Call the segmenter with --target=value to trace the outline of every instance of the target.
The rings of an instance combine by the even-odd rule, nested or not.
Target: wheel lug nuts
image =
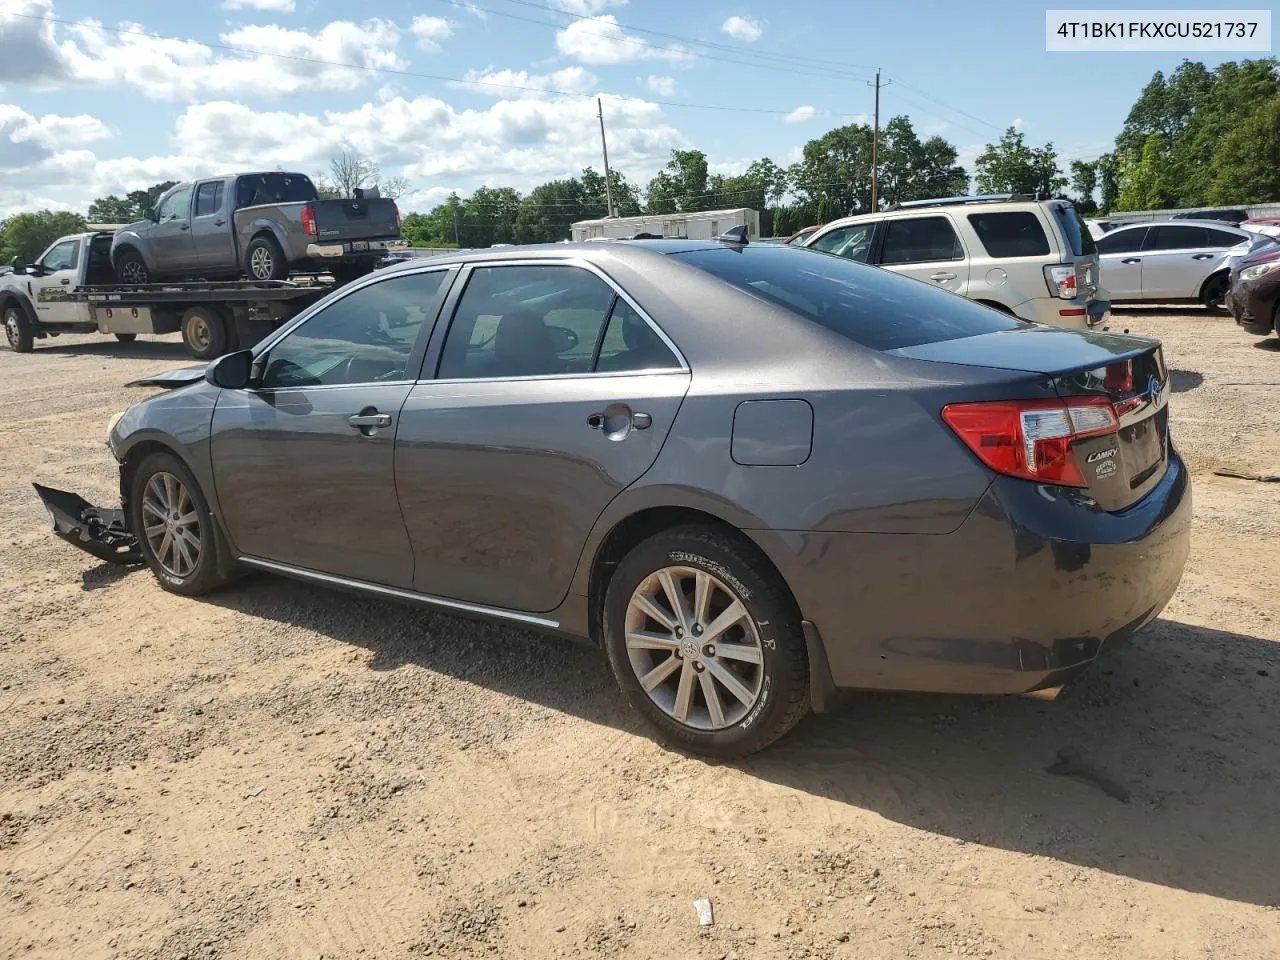
[[[715,657],[715,649],[713,645],[707,645],[703,651],[704,655],[710,657]]]
[[[693,628],[694,635],[700,635],[703,631],[703,627],[699,624],[695,624]]]
[[[706,669],[703,664],[699,662],[695,662],[694,667],[697,672],[702,672]]]
[[[684,632],[682,628],[677,627],[675,630],[675,635],[677,638],[681,638],[684,636]]]

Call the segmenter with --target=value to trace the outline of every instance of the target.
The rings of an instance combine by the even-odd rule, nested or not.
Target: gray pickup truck
[[[110,255],[117,279],[122,283],[144,284],[159,280],[193,278],[216,279],[246,277],[258,281],[282,280],[293,271],[330,271],[339,282],[346,282],[372,270],[388,252],[408,246],[400,234],[399,212],[393,199],[377,197],[321,200],[309,178],[300,173],[270,172],[241,174],[178,184],[161,196],[151,216],[116,232]]]

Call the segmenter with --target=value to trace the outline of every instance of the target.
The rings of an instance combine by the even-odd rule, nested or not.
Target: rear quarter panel
[[[310,239],[302,228],[301,212],[306,203],[268,204],[237,209],[233,215],[238,250],[241,258],[249,243],[262,232],[270,233],[280,246],[289,264],[294,264],[306,259],[306,248]]]

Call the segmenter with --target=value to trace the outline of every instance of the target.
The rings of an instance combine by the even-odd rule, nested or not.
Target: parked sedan
[[[390,267],[337,291],[254,348],[151,383],[181,386],[133,405],[110,426],[128,527],[163,589],[193,597],[221,587],[242,567],[587,639],[603,648],[625,697],[668,742],[711,756],[742,756],[780,738],[812,706],[827,710],[837,688],[1046,695],[1159,614],[1175,590],[1188,552],[1190,477],[1169,437],[1168,374],[1158,340],[1036,326],[902,276],[815,251],[723,240],[560,244],[468,253]]]
[[[1275,249],[1244,260],[1232,270],[1231,287],[1227,302],[1237,323],[1250,332],[1262,336],[1268,335],[1274,330],[1280,334],[1280,245]]]
[[[1180,220],[1175,222],[1138,223],[1115,229],[1096,241],[1102,284],[1109,292],[1113,303],[1155,302],[1162,303],[1198,302],[1214,312],[1220,310],[1229,287],[1230,270],[1234,264],[1275,244],[1274,238],[1261,236],[1220,222]]]

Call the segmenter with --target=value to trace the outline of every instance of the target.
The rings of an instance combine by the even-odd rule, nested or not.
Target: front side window
[[[198,217],[216,214],[221,209],[224,185],[222,181],[212,181],[199,184],[197,189],[194,216]]]
[[[866,262],[870,251],[871,240],[874,230],[874,223],[864,223],[834,229],[813,241],[808,248],[845,257],[860,262]]]
[[[1148,227],[1139,227],[1132,229],[1117,230],[1107,234],[1096,242],[1097,251],[1101,254],[1115,254],[1136,252],[1141,249],[1144,238],[1149,231]]]
[[[614,300],[614,290],[589,270],[567,265],[531,265],[527,266],[484,266],[473,268],[444,342],[437,378],[444,379],[545,376],[590,373]]]
[[[46,272],[52,272],[75,268],[78,263],[78,256],[80,244],[80,240],[69,240],[59,243],[51,248],[41,261],[42,266]]]
[[[993,258],[1035,257],[1048,255],[1050,251],[1048,240],[1038,217],[1030,211],[994,212],[968,214],[968,219],[988,255]]]
[[[187,185],[177,189],[174,193],[170,194],[162,203],[158,211],[157,220],[161,222],[168,220],[186,219],[192,191],[191,185]]]
[[[950,222],[946,217],[936,216],[911,219],[896,219],[887,222],[883,252],[880,262],[885,265],[903,265],[919,263],[959,260],[964,259],[964,251]]]
[[[434,321],[447,271],[438,270],[393,277],[360,289],[332,303],[298,327],[269,350],[262,386],[267,388],[396,382],[417,376],[406,367],[420,333]]]

